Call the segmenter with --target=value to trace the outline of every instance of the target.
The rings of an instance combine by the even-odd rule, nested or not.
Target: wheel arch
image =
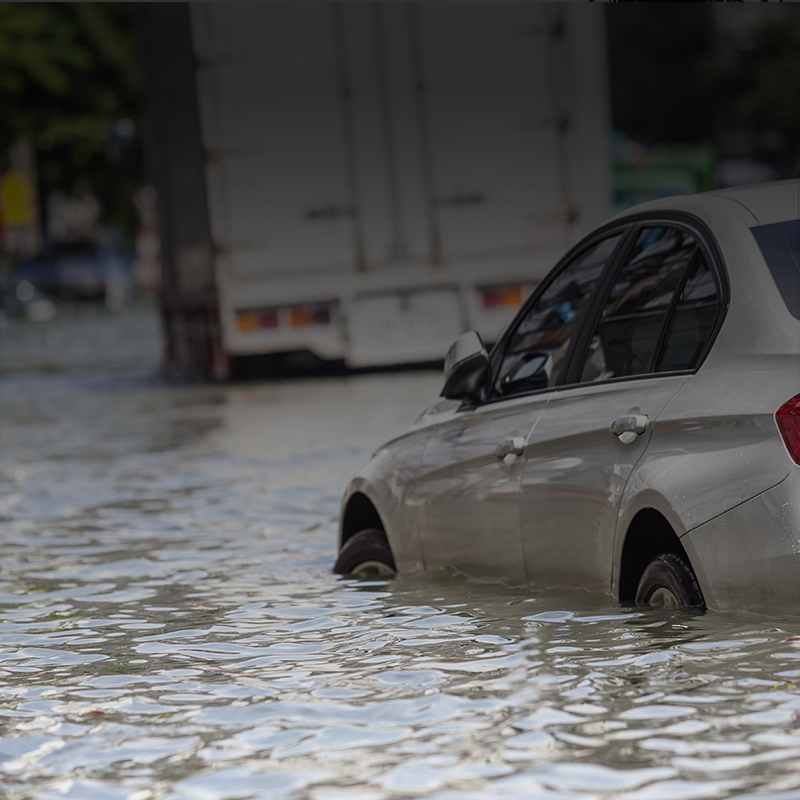
[[[673,527],[667,518],[656,508],[643,508],[636,513],[628,526],[622,547],[619,565],[617,593],[619,601],[623,603],[630,603],[634,601],[638,584],[643,572],[654,558],[661,553],[670,552],[680,557],[694,570],[688,555]]]
[[[342,512],[340,530],[340,549],[346,541],[356,533],[366,529],[377,529],[386,533],[386,527],[372,500],[362,490],[356,490],[346,498]]]

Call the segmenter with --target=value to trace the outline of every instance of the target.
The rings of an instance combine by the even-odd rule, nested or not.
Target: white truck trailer
[[[145,12],[145,33],[151,33],[150,61],[151,139],[158,150],[158,132],[172,132],[173,152],[156,157],[165,191],[159,189],[168,273],[165,309],[171,339],[196,335],[181,286],[213,292],[219,330],[205,323],[216,341],[216,373],[223,374],[232,357],[302,351],[357,367],[440,360],[452,340],[469,328],[477,329],[488,343],[496,339],[528,293],[569,244],[611,212],[610,119],[604,8],[587,4],[478,2],[270,3],[191,3],[188,18],[194,84],[179,92],[181,38],[158,18],[158,8]],[[179,115],[194,92],[200,149],[175,134],[176,125],[188,129],[187,115],[170,127],[170,115]],[[202,168],[181,185],[179,173],[195,150],[202,155]],[[203,222],[187,220],[188,204],[206,216]],[[186,342],[171,341],[173,354],[193,350]],[[166,74],[174,85],[171,96],[163,84]]]

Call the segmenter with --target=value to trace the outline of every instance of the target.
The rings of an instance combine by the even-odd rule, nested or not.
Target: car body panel
[[[694,230],[718,276],[721,304],[717,326],[701,363],[693,370],[566,386],[486,402],[471,409],[449,400],[435,404],[408,435],[385,445],[355,478],[345,499],[360,490],[371,499],[383,520],[400,571],[451,566],[474,576],[536,586],[577,586],[618,595],[622,555],[629,528],[640,511],[656,511],[665,519],[688,555],[709,607],[764,610],[800,601],[800,470],[787,451],[774,419],[776,410],[800,391],[800,324],[789,312],[750,228],[800,217],[800,181],[793,181],[652,201],[622,212],[600,230],[606,236],[618,226],[673,220]],[[649,419],[644,431],[624,445],[608,429],[616,417],[642,413]],[[515,435],[524,441],[523,456],[502,461],[494,452],[500,442]]]
[[[357,493],[365,495],[378,512],[391,547],[398,570],[402,572],[414,572],[424,570],[425,565],[412,509],[404,502],[405,486],[414,479],[420,468],[421,460],[435,427],[423,426],[407,435],[398,438],[379,449],[351,481],[343,499],[340,520],[339,547],[344,543],[341,522],[350,499]]]
[[[640,509],[641,501],[635,501],[636,495],[647,487],[661,491],[680,522],[680,535],[781,482],[793,468],[774,420],[774,411],[797,391],[796,364],[773,355],[755,360],[749,373],[714,371],[690,377],[656,420],[648,449],[631,477],[620,512],[620,529],[625,530],[627,524]],[[779,381],[774,378],[782,372],[787,376]]]
[[[518,397],[465,410],[460,415],[438,426],[427,449],[419,476],[408,489],[405,502],[414,509],[427,568],[453,567],[473,577],[501,576],[503,581],[511,585],[526,585],[519,527],[519,493],[524,460],[511,454],[501,459],[495,452],[501,443],[514,437],[528,441],[552,393],[541,393],[526,397]]]
[[[763,225],[797,218],[798,204],[800,200],[798,193],[798,181],[787,180],[732,188],[710,193],[700,197],[717,196],[732,200],[743,205],[753,216],[758,221],[753,224]]]
[[[708,605],[718,609],[744,608],[765,612],[786,610],[788,605],[796,609],[800,571],[800,468],[794,466],[789,474],[781,483],[700,526],[685,536],[682,541],[696,573]]]
[[[620,222],[637,215],[647,214],[656,217],[663,211],[670,212],[678,211],[696,216],[701,219],[715,231],[729,223],[732,217],[737,216],[748,227],[759,224],[758,218],[740,200],[713,192],[709,192],[698,195],[682,195],[656,199],[645,202],[619,212],[611,217],[608,222]]]

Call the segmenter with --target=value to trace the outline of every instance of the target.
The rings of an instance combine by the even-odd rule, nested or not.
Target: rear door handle
[[[617,435],[623,444],[628,444],[635,440],[635,438],[646,430],[648,419],[647,415],[639,414],[632,414],[620,417],[613,422],[610,427],[612,434]]]
[[[509,455],[520,456],[524,452],[525,442],[525,437],[520,436],[505,438],[496,448],[495,454],[497,458],[502,459]]]

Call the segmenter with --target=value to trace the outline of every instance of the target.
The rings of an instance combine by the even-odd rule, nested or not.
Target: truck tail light
[[[260,327],[267,328],[273,328],[278,327],[278,314],[276,310],[263,311],[258,315]]]
[[[523,287],[519,285],[507,285],[503,286],[484,287],[480,289],[483,308],[516,307],[520,305],[523,299]]]
[[[292,308],[290,318],[292,327],[304,327],[307,325],[325,325],[330,324],[331,318],[331,313],[328,305],[318,305]]]
[[[290,314],[290,318],[292,327],[305,327],[311,320],[311,316],[305,308],[292,308]]]
[[[781,406],[774,415],[778,429],[791,456],[796,463],[800,464],[800,394],[795,396]]]
[[[317,326],[331,324],[333,307],[331,303],[304,306],[245,309],[236,312],[237,325],[240,331],[247,332],[265,329],[275,329],[286,325],[296,328],[301,328],[311,325]]]
[[[237,324],[240,331],[246,332],[263,328],[277,328],[279,323],[277,309],[258,309],[256,310],[243,310],[237,312]]]

